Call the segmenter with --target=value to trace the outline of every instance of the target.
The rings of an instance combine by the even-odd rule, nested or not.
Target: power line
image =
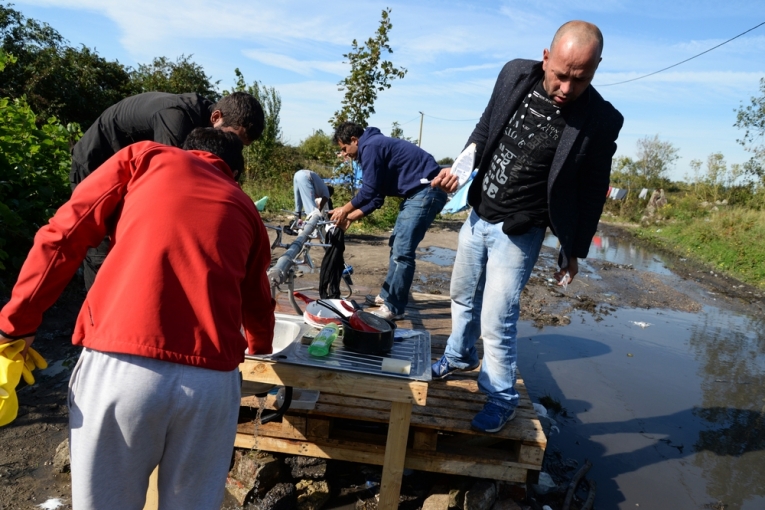
[[[599,84],[598,87],[612,86],[631,82],[646,78],[680,65],[720,47],[764,25],[765,25],[765,21],[739,34],[738,35],[700,53],[682,61],[657,71],[632,79],[614,83],[606,84]]]
[[[455,122],[466,122],[471,121],[475,122],[476,120],[475,118],[467,119],[446,119],[433,116],[429,114],[423,114],[423,115],[437,120]]]
[[[419,115],[413,118],[408,121],[404,122],[398,125],[402,126],[407,124],[413,121],[418,119],[420,117]]]

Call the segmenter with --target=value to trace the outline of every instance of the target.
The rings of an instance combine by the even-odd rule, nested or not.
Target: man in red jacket
[[[189,135],[183,150],[151,142],[138,142],[118,152],[76,188],[71,198],[38,233],[8,304],[0,312],[0,342],[21,338],[31,343],[44,311],[53,304],[82,261],[88,247],[96,245],[109,231],[113,247],[78,316],[72,342],[85,348],[69,382],[70,434],[73,507],[77,509],[142,508],[152,470],[158,465],[160,508],[220,508],[240,404],[240,381],[237,368],[246,352],[271,353],[275,309],[266,275],[270,260],[269,237],[252,201],[239,187],[235,177],[243,170],[242,145],[237,135],[211,128],[198,128]]]

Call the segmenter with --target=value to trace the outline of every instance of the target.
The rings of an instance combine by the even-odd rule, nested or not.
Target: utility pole
[[[424,117],[424,113],[420,111],[421,118],[420,121],[420,125],[418,141],[418,147],[421,147],[422,135],[423,121]]]

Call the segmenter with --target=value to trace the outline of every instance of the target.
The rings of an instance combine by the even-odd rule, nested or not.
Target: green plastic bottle
[[[330,323],[323,327],[323,328],[315,337],[309,346],[308,351],[311,356],[322,357],[328,355],[332,344],[339,334],[339,326],[334,323]]]

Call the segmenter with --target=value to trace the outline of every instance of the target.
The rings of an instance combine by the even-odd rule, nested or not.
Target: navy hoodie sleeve
[[[363,178],[362,185],[358,193],[351,199],[351,204],[357,209],[361,210],[366,216],[383,205],[385,197],[383,193],[384,188],[385,170],[387,167],[385,160],[384,148],[380,145],[374,144],[369,144],[364,147],[362,167],[363,169]]]

